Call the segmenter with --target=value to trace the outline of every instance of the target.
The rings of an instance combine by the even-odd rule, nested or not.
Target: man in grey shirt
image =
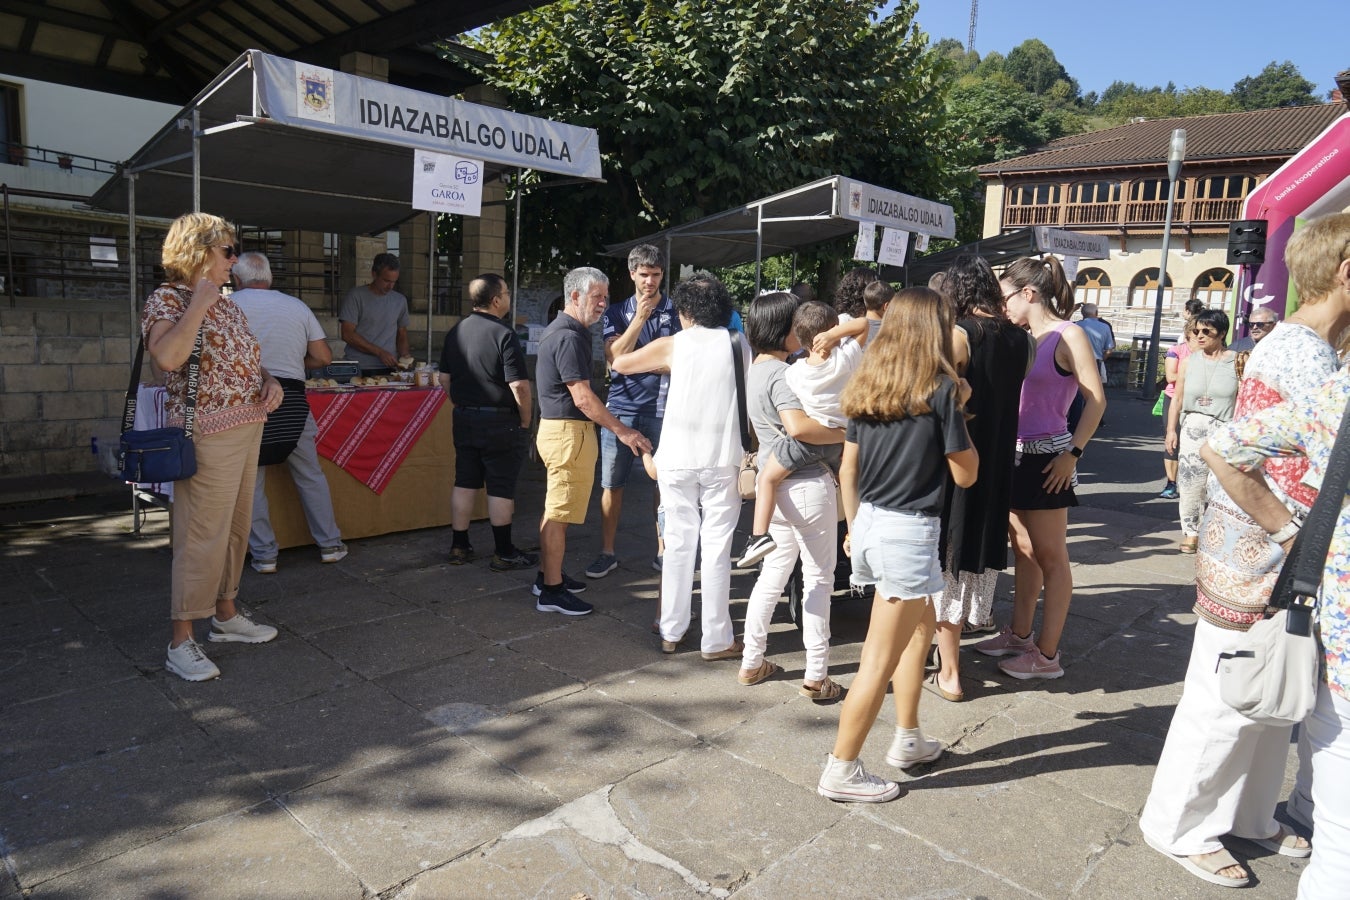
[[[233,269],[233,277],[241,287],[231,298],[242,309],[261,348],[263,365],[288,390],[304,390],[305,369],[326,366],[333,358],[322,328],[307,304],[297,298],[271,289],[272,275],[267,257],[251,251],[240,256]],[[318,428],[312,415],[308,413],[297,444],[286,460],[312,535],[325,563],[338,562],[348,554],[335,519],[328,483],[319,462],[315,442]],[[267,466],[259,466],[254,491],[253,514],[249,543],[253,569],[268,575],[277,571],[278,544],[271,525],[265,487]]]
[[[373,259],[371,284],[354,286],[347,292],[341,305],[339,315],[342,339],[346,342],[345,357],[359,363],[364,374],[386,374],[398,366],[399,360],[410,357],[408,334],[409,319],[407,298],[394,289],[398,280],[400,264],[397,257],[388,253],[380,253]]]

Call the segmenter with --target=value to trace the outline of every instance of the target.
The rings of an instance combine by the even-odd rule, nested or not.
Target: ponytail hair
[[[1073,286],[1069,284],[1061,264],[1057,257],[1052,255],[1042,259],[1023,257],[1010,264],[1001,278],[1017,289],[1031,286],[1039,296],[1038,302],[1042,303],[1051,314],[1062,320],[1069,320],[1075,306]]]

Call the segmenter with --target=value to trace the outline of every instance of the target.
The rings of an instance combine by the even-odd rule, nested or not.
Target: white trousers
[[[1350,891],[1350,700],[1332,691],[1324,683],[1319,686],[1317,704],[1302,726],[1307,732],[1310,745],[1313,775],[1312,788],[1314,833],[1312,858],[1299,880],[1298,900],[1343,900]]]
[[[736,486],[738,467],[729,466],[716,468],[660,470],[658,479],[665,518],[663,537],[665,544],[661,584],[661,614],[660,627],[663,639],[676,642],[684,636],[691,618],[693,579],[697,553],[702,552],[701,589],[702,630],[701,647],[702,652],[719,652],[734,644],[734,631],[729,612],[731,548],[740,509],[740,499]]]
[[[770,620],[798,558],[802,561],[803,587],[801,634],[806,656],[803,681],[818,682],[826,676],[828,667],[831,599],[837,555],[837,495],[833,478],[823,474],[816,478],[790,479],[781,482],[775,494],[775,512],[768,532],[777,546],[763,561],[760,573],[748,601],[744,624],[742,669],[755,669],[763,662]]]
[[[1224,848],[1218,838],[1227,834],[1245,838],[1269,838],[1280,829],[1273,816],[1283,781],[1292,727],[1259,724],[1230,709],[1218,695],[1217,654],[1229,647],[1236,633],[1199,620],[1197,625],[1181,698],[1174,713],[1149,796],[1140,819],[1141,832],[1174,855],[1204,855]]]
[[[341,542],[339,529],[336,522],[328,485],[319,461],[315,443],[318,428],[311,414],[307,419],[296,448],[285,460],[298,492],[310,531],[317,545],[322,548],[334,546]],[[278,546],[270,521],[269,509],[265,491],[266,467],[258,467],[253,502],[253,512],[249,542],[250,552],[255,559],[275,560],[278,554]]]

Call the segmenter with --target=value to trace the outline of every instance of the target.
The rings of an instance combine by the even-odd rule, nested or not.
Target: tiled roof
[[[976,172],[985,177],[1000,173],[1143,165],[1165,165],[1172,131],[1178,127],[1187,129],[1186,161],[1216,161],[1262,157],[1289,157],[1302,148],[1348,109],[1343,102],[1319,105],[1149,120],[1057,139],[1039,150],[1026,155],[979,166]]]

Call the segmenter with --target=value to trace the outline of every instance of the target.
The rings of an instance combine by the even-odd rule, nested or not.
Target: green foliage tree
[[[1137,117],[1156,119],[1238,111],[1240,108],[1235,100],[1225,92],[1204,87],[1186,88],[1179,91],[1172,82],[1164,87],[1145,88],[1136,84],[1115,81],[1103,92],[1096,106],[1096,113],[1105,119],[1105,124],[1120,124]]]
[[[876,4],[857,0],[806,0],[790,5],[761,0],[729,5],[711,0],[595,0],[562,0],[482,29],[465,41],[492,57],[481,75],[505,94],[510,108],[596,128],[603,155],[604,184],[586,184],[543,195],[531,192],[524,203],[529,227],[521,235],[528,260],[554,269],[594,260],[599,246],[681,223],[836,172],[922,196],[939,198],[952,165],[952,151],[944,145],[944,64],[913,25],[916,0],[903,0],[878,19]]]
[[[1258,75],[1244,78],[1235,83],[1232,93],[1233,98],[1241,109],[1248,110],[1316,104],[1318,100],[1313,93],[1316,85],[1304,78],[1293,62],[1287,60],[1282,63],[1270,62]]]
[[[1051,49],[1041,40],[1033,38],[1025,41],[1010,51],[1003,66],[1005,73],[1032,94],[1045,95],[1060,81],[1070,85],[1069,92],[1071,99],[1076,99],[1079,92],[1078,85],[1070,77]]]

